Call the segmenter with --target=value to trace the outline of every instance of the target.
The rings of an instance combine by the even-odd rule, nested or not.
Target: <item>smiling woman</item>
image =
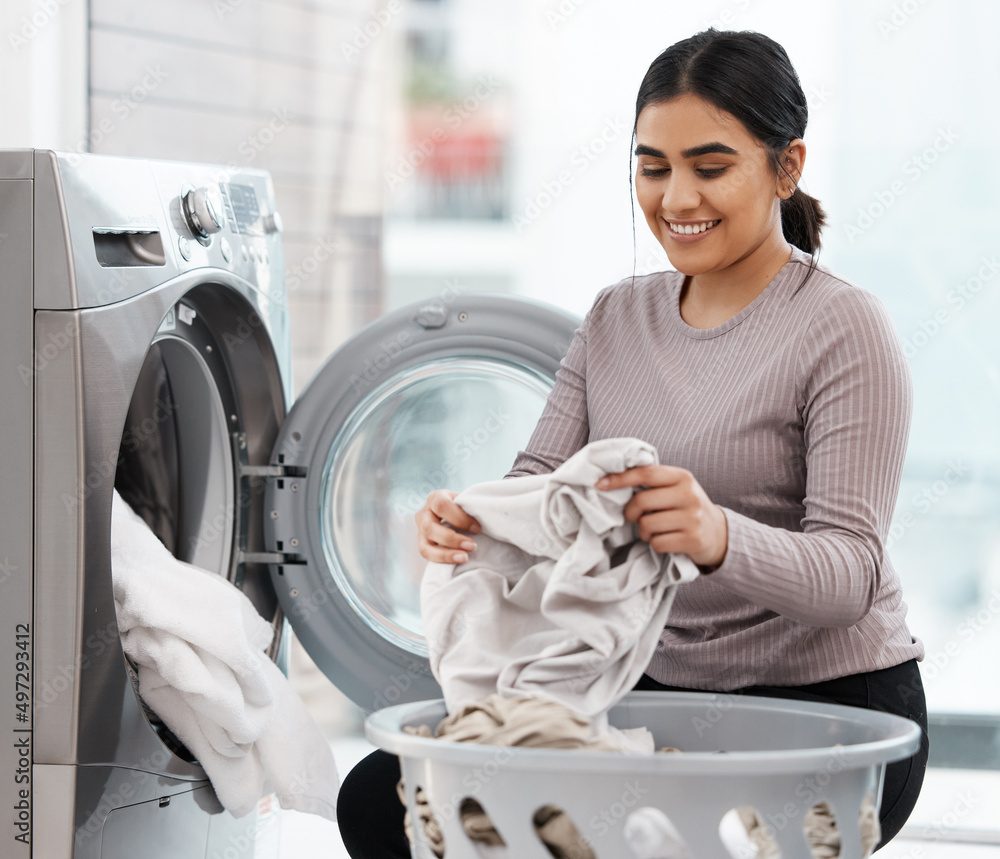
[[[654,61],[641,84],[636,106],[636,195],[648,225],[676,270],[625,279],[601,292],[569,347],[536,428],[507,477],[551,473],[586,444],[602,439],[636,437],[654,446],[661,462],[606,476],[598,489],[634,488],[624,512],[639,538],[660,553],[686,553],[700,568],[699,578],[681,587],[639,689],[681,691],[700,690],[824,701],[882,710],[912,718],[924,729],[921,750],[914,758],[887,766],[880,810],[883,844],[899,831],[917,800],[927,759],[925,702],[917,663],[924,651],[907,626],[900,581],[885,548],[908,438],[912,407],[910,375],[898,337],[880,300],[817,263],[823,209],[797,186],[805,165],[806,98],[783,47],[759,33],[709,30],[671,46]],[[475,558],[478,523],[455,503],[455,492],[437,489],[417,515],[422,555],[429,561],[458,564]],[[349,775],[340,799],[343,837],[353,855],[400,855],[354,827],[365,812],[354,804],[377,794],[390,804],[396,766],[378,752]]]

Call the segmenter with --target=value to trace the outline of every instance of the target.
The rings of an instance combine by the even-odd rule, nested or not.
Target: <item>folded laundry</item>
[[[654,448],[639,439],[603,439],[587,445],[550,474],[476,484],[458,495],[455,502],[481,523],[482,531],[468,562],[458,565],[428,563],[421,587],[421,610],[432,670],[441,685],[449,713],[497,692],[511,697],[536,696],[557,700],[583,716],[600,719],[638,681],[653,653],[671,607],[677,585],[697,578],[699,569],[684,555],[661,555],[638,538],[634,524],[624,519],[624,508],[634,492],[629,488],[601,492],[593,486],[600,476],[658,462]]]
[[[276,793],[282,806],[335,819],[338,778],[330,746],[279,668],[264,653],[275,633],[244,594],[224,579],[176,559],[116,492],[112,512],[112,575],[119,630],[125,654],[137,668],[141,699],[196,757],[205,770],[222,805],[237,818],[251,812],[264,794]]]

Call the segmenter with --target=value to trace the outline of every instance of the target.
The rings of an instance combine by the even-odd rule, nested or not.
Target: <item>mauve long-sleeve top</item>
[[[728,550],[720,568],[680,588],[647,674],[667,685],[723,691],[755,685],[801,685],[893,666],[924,654],[907,627],[899,578],[884,548],[898,491],[912,413],[912,382],[899,339],[881,301],[819,265],[809,274],[810,256],[794,247],[790,260],[766,288],[738,314],[713,329],[697,329],[685,323],[678,308],[684,275],[666,272],[627,279],[600,292],[569,347],[537,427],[508,476],[548,473],[591,440],[635,436],[655,446],[662,463],[687,468],[727,516]]]

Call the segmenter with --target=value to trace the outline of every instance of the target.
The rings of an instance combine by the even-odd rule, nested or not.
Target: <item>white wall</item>
[[[0,0],[0,148],[73,148],[85,136],[87,127],[87,3],[81,0]]]

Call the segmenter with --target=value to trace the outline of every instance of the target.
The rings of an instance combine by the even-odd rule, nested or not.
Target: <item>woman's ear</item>
[[[782,199],[788,199],[793,195],[801,178],[806,156],[806,147],[803,140],[798,138],[791,141],[784,149],[779,157],[778,196]]]

